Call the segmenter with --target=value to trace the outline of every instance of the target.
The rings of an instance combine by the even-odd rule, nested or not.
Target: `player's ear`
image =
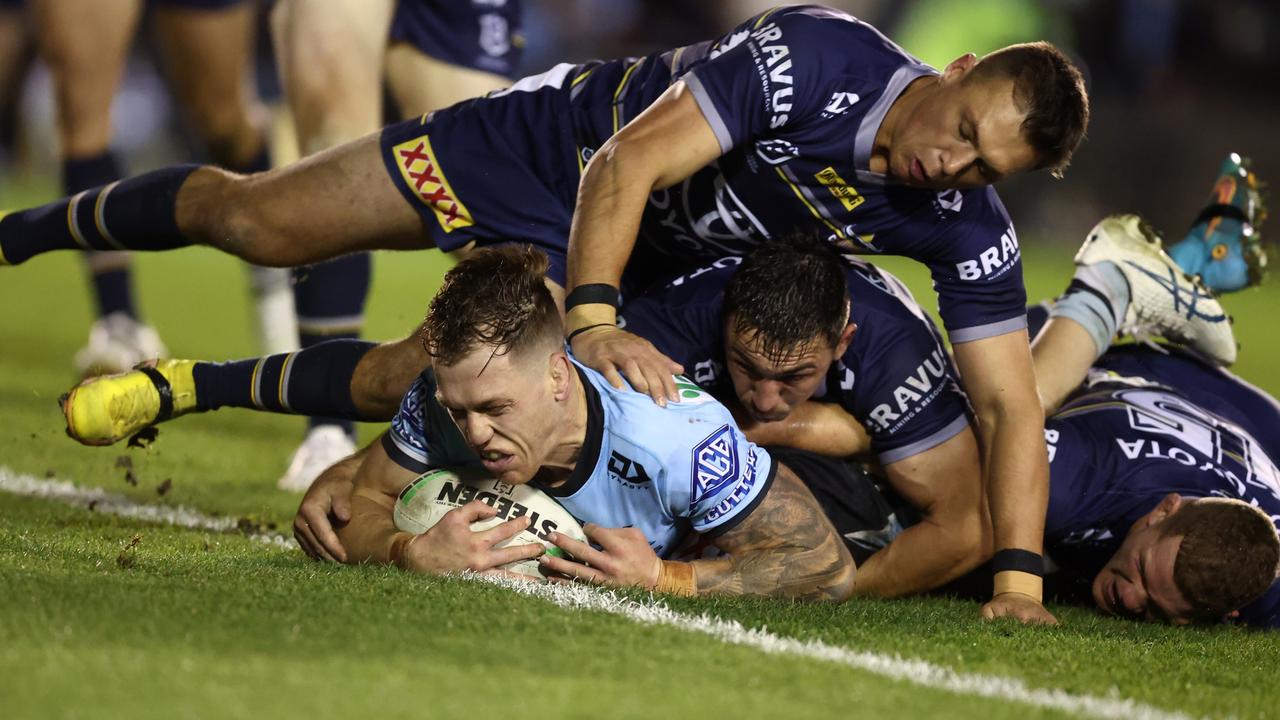
[[[857,323],[849,322],[844,329],[841,334],[834,354],[838,357],[842,356],[848,348],[852,340],[857,329]]]
[[[971,53],[967,53],[957,58],[949,63],[944,69],[941,77],[942,81],[948,83],[957,81],[961,79],[976,66],[978,60],[975,54]]]
[[[554,400],[561,401],[567,399],[571,385],[570,379],[573,371],[572,364],[569,360],[567,355],[562,349],[558,349],[549,356],[549,374],[552,385]]]
[[[1177,493],[1168,493],[1161,501],[1145,518],[1145,525],[1150,526],[1161,522],[1177,511],[1184,503],[1183,498]]]

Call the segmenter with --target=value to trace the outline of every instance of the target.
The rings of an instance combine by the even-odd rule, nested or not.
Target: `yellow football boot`
[[[68,435],[82,444],[96,446],[111,445],[152,425],[192,411],[196,406],[196,396],[192,370],[197,361],[166,359],[141,364],[131,371],[92,378],[81,382],[61,399]]]

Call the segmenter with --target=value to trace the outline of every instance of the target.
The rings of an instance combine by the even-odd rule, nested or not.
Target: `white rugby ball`
[[[539,543],[546,547],[548,554],[563,557],[565,553],[547,540],[551,532],[558,532],[583,542],[588,542],[578,521],[551,497],[531,486],[506,484],[485,476],[482,471],[437,469],[423,474],[402,490],[394,507],[394,523],[399,530],[417,534],[425,532],[451,510],[478,498],[498,511],[496,517],[472,523],[472,530],[477,532],[489,529],[507,520],[526,515],[532,519],[529,527],[499,546]],[[536,559],[513,562],[503,566],[506,570],[543,580]]]

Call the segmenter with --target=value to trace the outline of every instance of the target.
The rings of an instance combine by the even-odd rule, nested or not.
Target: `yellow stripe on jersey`
[[[759,28],[763,24],[765,20],[778,10],[782,9],[782,7],[775,7],[763,13],[753,26],[753,28]]]
[[[575,77],[571,82],[571,87],[575,87],[582,82],[588,78],[594,71],[596,67],[592,67]]]
[[[780,178],[790,187],[795,195],[799,199],[815,218],[822,222],[827,227],[839,238],[845,238],[846,236],[842,228],[831,222],[818,211],[809,201],[798,186],[793,182],[787,176],[781,167],[775,166],[775,170]]]
[[[630,65],[626,70],[613,96],[613,132],[617,133],[620,127],[619,98],[625,89],[634,70],[643,62],[643,58]]]

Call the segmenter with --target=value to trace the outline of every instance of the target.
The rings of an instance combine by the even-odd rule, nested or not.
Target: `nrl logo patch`
[[[696,502],[723,489],[738,477],[738,460],[736,444],[736,434],[733,427],[727,424],[721,427],[699,443],[693,450],[692,475],[692,491],[691,504]]]

